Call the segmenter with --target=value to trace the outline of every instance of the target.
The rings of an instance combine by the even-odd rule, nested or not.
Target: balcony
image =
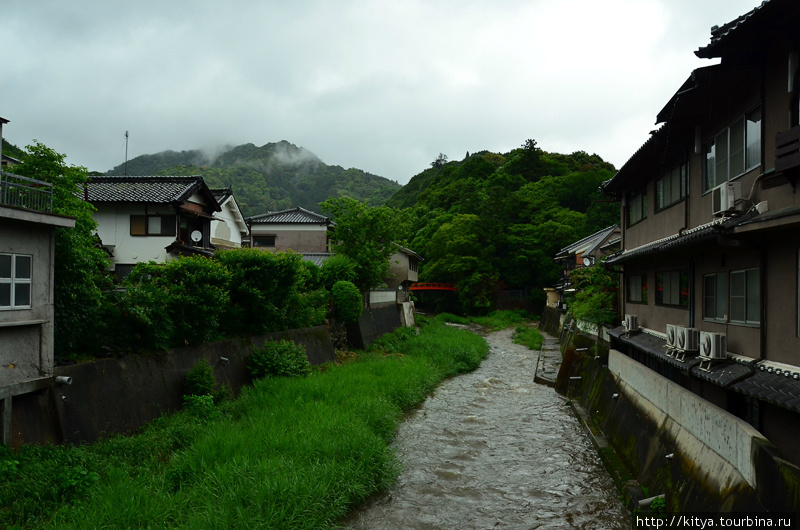
[[[781,172],[800,167],[800,126],[796,126],[786,131],[776,134],[776,151],[775,170]]]
[[[49,183],[1,171],[0,172],[0,205],[9,206],[48,213],[52,212],[53,200],[53,185]]]

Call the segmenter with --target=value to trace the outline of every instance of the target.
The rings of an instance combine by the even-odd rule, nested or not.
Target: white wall
[[[658,424],[662,427],[662,431],[674,439],[683,459],[694,464],[697,470],[704,474],[709,482],[721,488],[733,487],[742,477],[750,486],[755,487],[756,481],[754,463],[751,457],[754,439],[764,439],[763,435],[747,423],[617,351],[610,350],[608,368],[618,378],[622,392]]]
[[[163,262],[169,258],[165,248],[175,240],[175,236],[130,236],[130,214],[145,215],[145,209],[144,205],[129,205],[115,206],[97,205],[97,210],[93,217],[98,223],[97,233],[101,239],[104,246],[113,246],[112,253],[112,263],[131,264],[150,261]],[[174,215],[176,213],[168,206],[164,205],[154,206],[150,205],[146,208],[148,214]]]

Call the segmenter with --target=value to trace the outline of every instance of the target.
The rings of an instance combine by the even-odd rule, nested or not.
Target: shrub
[[[184,383],[184,396],[204,396],[213,394],[216,386],[216,382],[212,368],[207,360],[203,358],[190,370],[186,373]]]
[[[213,259],[226,268],[230,276],[230,306],[226,309],[225,330],[232,335],[261,334],[286,329],[288,324],[287,314],[289,302],[300,290],[310,273],[303,264],[301,256],[291,251],[276,253],[247,248],[218,252]]]
[[[230,274],[227,269],[215,260],[194,256],[174,259],[164,264],[152,262],[138,264],[126,278],[124,284],[129,289],[144,289],[162,292],[166,299],[166,311],[173,326],[172,336],[170,341],[172,346],[210,342],[220,337],[221,323],[228,307],[230,298],[228,290],[230,279]]]
[[[356,268],[356,263],[350,258],[344,255],[339,254],[331,257],[324,262],[320,270],[320,280],[322,284],[326,289],[331,290],[336,283],[340,281],[355,282],[357,278]]]
[[[308,360],[305,347],[287,339],[279,341],[266,341],[263,347],[255,349],[247,361],[247,369],[251,376],[255,379],[271,376],[293,377],[307,375],[310,371],[310,364]]]
[[[362,295],[358,289],[353,283],[346,281],[339,281],[331,288],[331,296],[334,308],[334,313],[337,318],[345,322],[351,322],[355,321],[361,316],[363,305]]]

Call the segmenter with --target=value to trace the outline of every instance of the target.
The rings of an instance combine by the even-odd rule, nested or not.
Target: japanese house
[[[97,233],[103,247],[110,255],[113,269],[119,277],[127,275],[136,263],[150,261],[163,262],[179,255],[213,255],[211,224],[221,207],[201,176],[98,176],[90,178],[85,188],[84,198],[98,209],[93,216],[98,224]]]
[[[604,187],[606,193],[622,201],[621,251],[606,259],[606,265],[618,268],[622,275],[620,301],[627,325],[617,329],[612,346],[755,427],[799,465],[800,456],[795,449],[800,433],[800,197],[800,19],[800,4],[794,0],[770,0],[732,21],[711,30],[711,41],[694,54],[719,63],[694,70],[656,116],[658,128]]]

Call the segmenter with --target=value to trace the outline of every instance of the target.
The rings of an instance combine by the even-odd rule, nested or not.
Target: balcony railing
[[[0,172],[0,204],[44,212],[52,212],[53,198],[53,185],[49,183],[1,171]]]
[[[777,134],[776,137],[776,156],[775,167],[776,171],[785,171],[794,168],[800,167],[800,126],[796,126],[788,130]]]

